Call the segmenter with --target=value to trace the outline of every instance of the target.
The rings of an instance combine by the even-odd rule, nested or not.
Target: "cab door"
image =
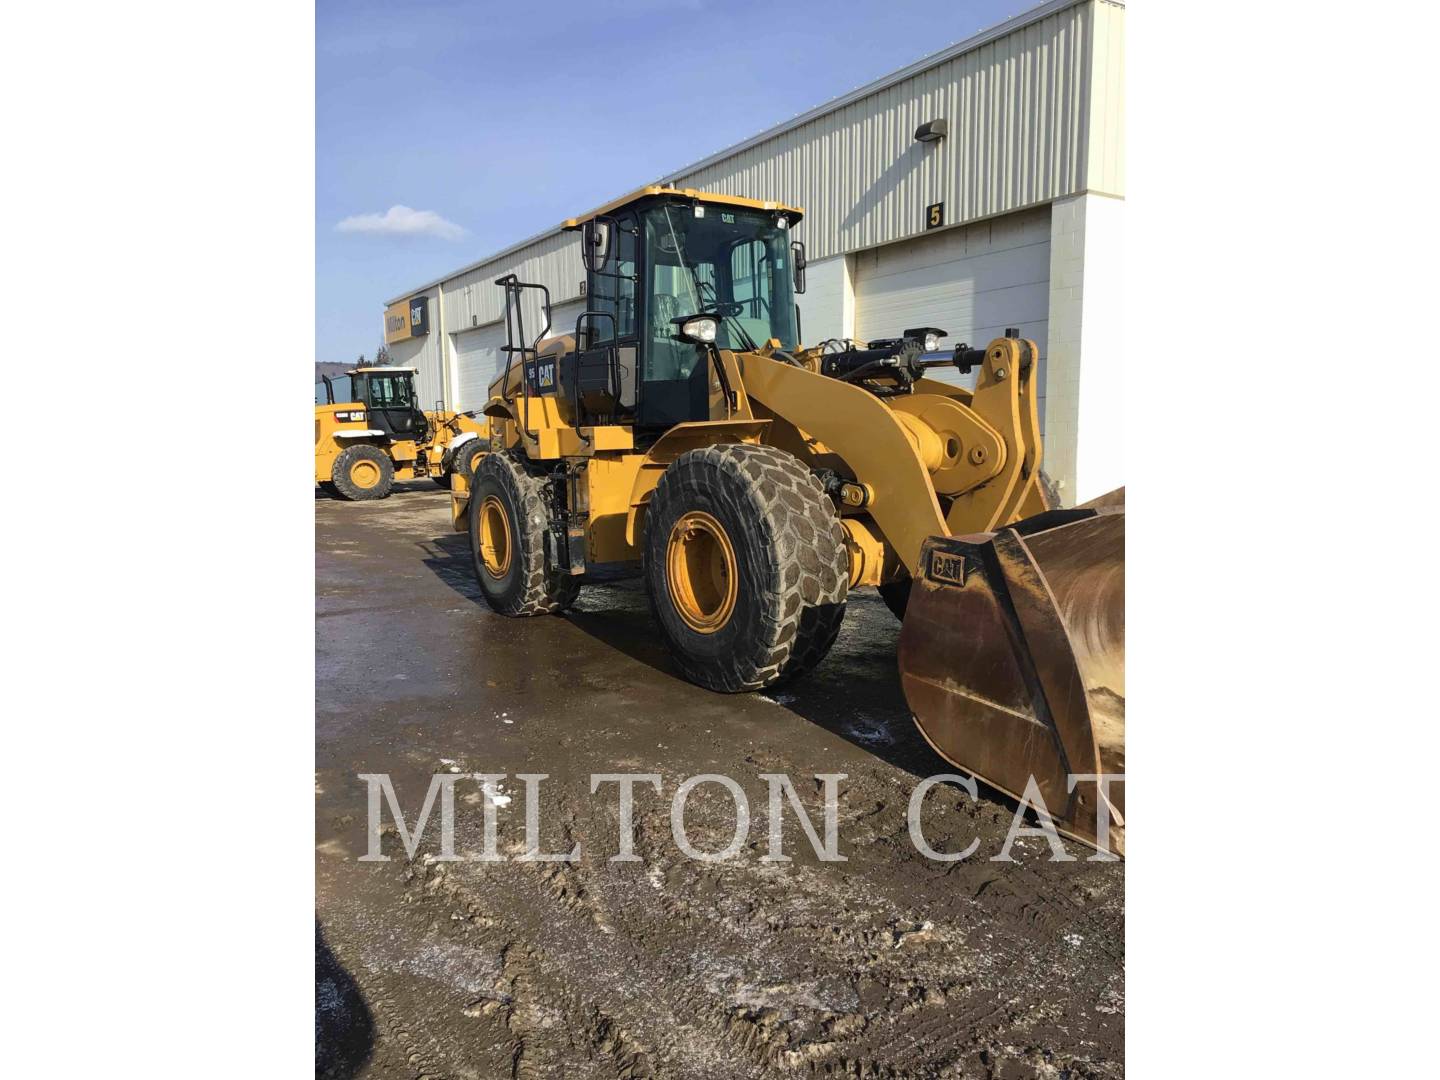
[[[639,351],[638,327],[639,221],[633,211],[607,219],[606,226],[611,232],[607,258],[599,268],[586,271],[586,316],[581,316],[575,361],[567,366],[563,381],[566,394],[572,393],[571,379],[579,379],[583,392],[603,384],[615,394],[614,420],[624,423],[633,420],[636,401],[637,356]],[[575,327],[556,327],[553,332],[570,333]]]
[[[692,314],[714,301],[717,282],[716,266],[697,252],[690,252],[691,269],[686,267],[683,254],[677,251],[670,232],[648,237],[643,298],[643,329],[641,339],[642,372],[638,426],[665,429],[682,422],[710,420],[710,366],[707,348],[675,339],[675,319]]]

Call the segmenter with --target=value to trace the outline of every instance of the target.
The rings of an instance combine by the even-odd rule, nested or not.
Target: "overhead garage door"
[[[488,399],[488,388],[499,373],[506,354],[500,351],[505,342],[505,330],[503,322],[454,335],[455,377],[455,395],[454,408],[461,411],[479,409]]]
[[[454,344],[456,401],[453,406],[458,410],[471,410],[481,408],[488,399],[489,388],[504,366],[508,355],[501,350],[506,342],[505,323],[501,321],[485,327],[452,335]],[[576,320],[585,309],[583,300],[554,306],[550,335],[573,334]],[[537,327],[530,326],[527,320],[527,333],[533,335]]]
[[[910,327],[933,326],[948,331],[945,346],[966,342],[981,347],[1009,327],[1019,327],[1022,336],[1036,341],[1044,358],[1049,303],[1050,213],[1047,206],[856,254],[855,271],[855,335],[862,340],[895,337]],[[974,378],[947,371],[944,380],[972,387]],[[1043,381],[1039,392],[1043,404]]]
[[[551,313],[552,324],[548,336],[574,335],[577,318],[586,310],[585,302],[581,300],[555,305]]]

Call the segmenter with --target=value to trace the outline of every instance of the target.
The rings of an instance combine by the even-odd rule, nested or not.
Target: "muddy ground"
[[[772,695],[714,696],[675,677],[635,580],[587,586],[570,616],[508,621],[491,613],[475,589],[464,537],[449,531],[448,495],[428,482],[402,485],[383,503],[349,504],[317,495],[317,1074],[344,1077],[773,1077],[795,1075],[954,1077],[1113,1077],[1123,1075],[1123,864],[1087,862],[1079,844],[1068,845],[1078,862],[1053,863],[1043,839],[1020,840],[1013,863],[996,862],[1015,804],[982,786],[979,802],[944,784],[925,800],[925,836],[938,850],[980,849],[962,862],[929,862],[908,840],[906,806],[918,778],[950,770],[923,742],[909,717],[894,668],[898,626],[872,590],[852,595],[842,636],[828,659],[807,679]],[[671,839],[670,802],[681,780],[704,772],[732,776],[748,794],[752,821],[745,846],[725,863],[688,860]],[[412,861],[393,827],[382,838],[386,862],[359,861],[367,846],[367,773],[388,773],[412,827],[433,772],[509,774],[487,795],[477,781],[456,782],[456,862],[439,861],[439,822],[431,822]],[[784,863],[767,862],[767,773],[788,773],[819,828],[823,795],[814,773],[847,773],[839,788],[839,863],[821,863],[787,809]],[[616,785],[589,793],[591,773],[658,772],[663,792],[636,788],[636,862],[609,862],[619,847]],[[711,783],[691,794],[684,821],[696,849],[721,850],[735,832],[734,802]],[[525,849],[525,788],[516,773],[539,773],[542,852],[582,848],[576,863],[514,862]],[[499,862],[480,862],[485,800],[497,806]]]

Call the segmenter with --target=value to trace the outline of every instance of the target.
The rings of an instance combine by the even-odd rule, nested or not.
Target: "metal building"
[[[892,337],[908,326],[933,325],[949,331],[948,343],[982,344],[1012,326],[1040,344],[1045,468],[1071,504],[1121,485],[1120,263],[1124,196],[1124,4],[1115,0],[1052,0],[653,183],[780,201],[806,210],[794,235],[808,246],[808,291],[799,298],[803,339]],[[578,236],[557,227],[395,298],[386,305],[386,341],[394,362],[417,366],[422,399],[467,409],[480,406],[504,356],[503,292],[492,282],[510,271],[551,289],[553,326],[572,327],[584,306]],[[526,311],[527,329],[544,325],[539,309]]]

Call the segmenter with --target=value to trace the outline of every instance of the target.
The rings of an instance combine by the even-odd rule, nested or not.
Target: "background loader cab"
[[[345,404],[364,407],[368,427],[391,439],[421,440],[428,429],[428,421],[417,400],[414,388],[414,369],[395,367],[367,367],[354,369],[336,378],[322,377],[326,404]],[[317,405],[322,404],[317,393]]]
[[[332,494],[351,500],[381,499],[388,495],[396,479],[405,480],[428,476],[447,486],[452,472],[463,467],[467,474],[483,444],[477,437],[483,426],[470,417],[437,409],[427,413],[420,408],[414,386],[415,369],[391,366],[357,367],[338,377],[323,377],[316,387],[316,482]]]

